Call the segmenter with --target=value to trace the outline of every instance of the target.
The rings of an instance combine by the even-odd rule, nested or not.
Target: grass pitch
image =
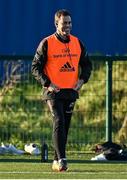
[[[88,160],[83,159],[79,159],[75,157],[71,159],[71,157],[68,161],[69,170],[66,172],[53,172],[51,169],[52,160],[49,160],[48,163],[41,163],[40,161],[40,157],[26,156],[18,157],[20,156],[0,156],[0,179],[127,179],[127,162],[118,162],[114,161],[102,162],[95,162]]]

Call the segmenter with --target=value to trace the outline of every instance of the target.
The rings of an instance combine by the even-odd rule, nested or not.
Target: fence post
[[[109,57],[106,62],[106,141],[112,142],[112,61]]]

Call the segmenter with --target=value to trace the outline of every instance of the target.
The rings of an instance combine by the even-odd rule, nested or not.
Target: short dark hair
[[[64,9],[62,9],[58,10],[55,14],[55,17],[54,22],[57,23],[59,18],[62,16],[71,16],[70,12],[68,10]]]

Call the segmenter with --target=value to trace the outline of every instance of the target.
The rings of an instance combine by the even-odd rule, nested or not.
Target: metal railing
[[[89,81],[83,88],[80,93],[80,98],[77,102],[73,115],[72,121],[70,129],[69,139],[68,139],[70,147],[75,144],[92,144],[97,143],[101,141],[117,141],[117,134],[122,125],[122,123],[126,114],[127,105],[126,102],[126,86],[127,79],[126,75],[127,65],[127,56],[89,56],[93,63],[93,71],[91,77]],[[52,123],[50,119],[50,115],[44,104],[41,100],[41,88],[37,82],[33,78],[31,74],[31,63],[34,56],[0,56],[0,115],[0,133],[1,131],[0,137],[1,141],[15,141],[20,140],[25,142],[28,141],[36,141],[40,139],[45,139],[51,144]],[[119,110],[119,101],[122,101],[124,108],[122,108],[122,103]],[[115,84],[121,84],[120,90]]]

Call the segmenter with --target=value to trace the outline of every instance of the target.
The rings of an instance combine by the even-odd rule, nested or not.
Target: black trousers
[[[47,103],[49,107],[51,113],[53,117],[53,136],[52,134],[54,146],[55,151],[54,160],[58,160],[62,158],[66,158],[66,146],[68,133],[70,125],[70,123],[74,106],[75,105],[75,101],[70,100],[58,99],[55,99],[51,100],[47,100]]]

